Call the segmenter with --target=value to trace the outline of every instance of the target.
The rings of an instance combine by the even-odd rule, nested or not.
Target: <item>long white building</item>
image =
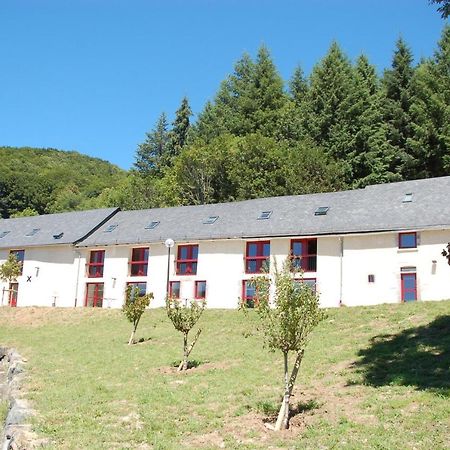
[[[154,292],[153,307],[163,306],[167,285],[171,294],[184,298],[206,298],[209,308],[236,308],[240,297],[251,301],[254,292],[249,280],[260,272],[262,266],[277,260],[280,265],[288,255],[292,256],[297,267],[303,271],[303,280],[319,292],[321,306],[328,307],[450,299],[450,267],[440,253],[450,238],[450,177],[437,178],[371,186],[354,191],[266,198],[230,203],[133,211],[105,210],[68,213],[0,221],[0,265],[14,251],[23,261],[23,273],[13,288],[3,283],[4,303],[20,306],[73,306],[122,307],[126,285],[135,284],[144,292]],[[163,244],[170,238],[176,243],[170,250]],[[301,279],[298,272],[292,278]],[[63,232],[62,238],[54,237]]]

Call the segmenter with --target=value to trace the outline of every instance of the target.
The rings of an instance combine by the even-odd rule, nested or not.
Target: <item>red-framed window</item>
[[[195,281],[195,289],[194,298],[197,299],[205,299],[206,297],[206,281]]]
[[[295,271],[313,272],[317,271],[317,238],[311,239],[297,239],[291,240],[291,251],[292,263]]]
[[[306,285],[311,288],[311,289],[315,294],[316,292],[316,286],[317,282],[316,278],[297,278],[292,281],[297,284],[302,284]]]
[[[254,283],[250,280],[243,280],[242,283],[242,300],[245,304],[246,302],[247,307],[254,307],[256,299],[256,287]]]
[[[403,302],[416,301],[417,299],[417,280],[416,273],[401,273],[401,298]]]
[[[146,295],[147,285],[147,283],[145,282],[128,282],[126,283],[127,287],[137,287],[139,290],[139,296],[143,296]]]
[[[104,283],[86,283],[86,288],[85,307],[102,307],[103,301]]]
[[[18,294],[19,284],[17,283],[10,283],[9,288],[9,292],[8,305],[11,307],[17,307]]]
[[[25,250],[21,249],[19,250],[11,250],[10,253],[15,255],[17,261],[20,263],[21,269],[20,275],[22,275],[23,271],[23,267],[25,258]]]
[[[130,276],[147,276],[148,265],[149,249],[148,247],[141,247],[139,248],[133,248],[132,251],[130,266]]]
[[[417,233],[415,232],[402,232],[404,233],[399,233],[399,240],[398,244],[400,249],[417,248]]]
[[[87,276],[90,278],[94,278],[103,277],[104,264],[105,250],[92,250],[90,254],[89,262],[87,266]]]
[[[179,275],[194,275],[197,273],[198,253],[198,244],[190,244],[188,245],[179,245],[178,247],[176,265],[176,273]]]
[[[180,281],[170,281],[169,286],[169,296],[172,297],[179,299],[180,297]]]
[[[270,241],[255,241],[253,242],[247,242],[246,246],[245,267],[245,273],[260,273],[263,268],[268,270],[270,263]]]

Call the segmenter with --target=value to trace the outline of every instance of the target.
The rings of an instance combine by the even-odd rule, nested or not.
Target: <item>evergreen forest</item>
[[[187,97],[183,98],[172,123],[162,114],[136,150],[133,168],[128,173],[98,160],[86,159],[86,168],[81,170],[81,155],[69,154],[77,163],[68,166],[62,152],[50,151],[0,149],[0,158],[8,167],[0,172],[1,217],[33,211],[40,213],[95,207],[120,206],[123,210],[232,201],[261,197],[298,194],[361,188],[371,184],[450,175],[450,26],[445,24],[434,54],[415,63],[412,50],[401,37],[394,45],[390,67],[379,73],[364,54],[352,62],[337,42],[332,42],[327,53],[306,76],[299,66],[287,82],[282,79],[268,49],[263,45],[255,57],[245,54],[235,63],[232,73],[222,81],[214,98],[206,103],[195,119]]]

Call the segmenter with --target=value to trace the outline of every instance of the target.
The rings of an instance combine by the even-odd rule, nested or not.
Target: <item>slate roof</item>
[[[61,213],[20,218],[0,219],[0,249],[3,248],[15,249],[36,246],[64,244],[74,244],[85,237],[119,210],[116,208],[110,208],[106,209],[102,209]]]
[[[80,246],[101,246],[119,244],[132,244],[162,242],[169,237],[178,242],[183,242],[213,239],[251,238],[285,236],[327,235],[399,230],[417,230],[429,228],[450,228],[450,177],[436,178],[370,186],[363,189],[338,192],[266,198],[229,203],[129,211],[120,211],[94,233],[77,245]],[[314,215],[318,207],[330,207],[326,215]],[[272,211],[269,219],[257,219],[262,211]],[[202,223],[210,216],[219,216],[213,224]],[[152,229],[144,229],[153,221],[160,223]],[[412,194],[411,202],[404,202],[405,194]],[[109,225],[116,225],[110,232],[105,231]]]

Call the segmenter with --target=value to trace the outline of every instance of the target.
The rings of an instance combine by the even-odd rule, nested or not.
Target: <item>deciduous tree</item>
[[[140,295],[139,288],[136,286],[131,286],[131,285],[126,288],[125,298],[125,302],[122,308],[123,313],[132,325],[132,330],[128,344],[129,345],[134,343],[135,334],[142,316],[146,309],[150,304],[151,299],[153,299],[153,293],[149,293],[144,295]]]

